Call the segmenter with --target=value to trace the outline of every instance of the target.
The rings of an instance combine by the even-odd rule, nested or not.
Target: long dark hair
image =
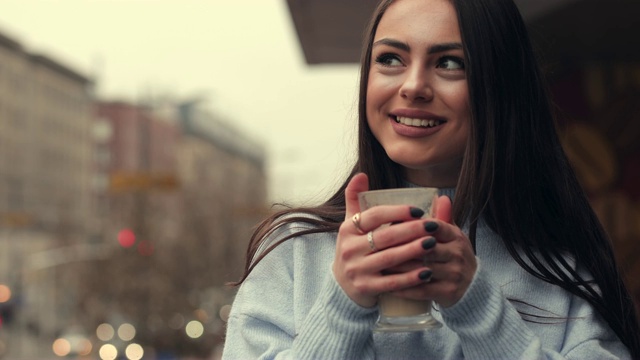
[[[453,218],[456,224],[469,224],[469,237],[475,245],[477,222],[481,217],[502,239],[513,259],[528,272],[544,281],[559,286],[589,302],[628,348],[633,358],[640,358],[639,326],[633,302],[618,270],[610,241],[592,209],[564,153],[556,131],[556,124],[545,83],[531,45],[524,21],[512,0],[450,0],[456,9],[465,53],[465,64],[471,108],[471,128],[453,205]],[[358,154],[357,162],[338,190],[324,203],[316,207],[285,209],[274,214],[261,223],[250,242],[244,276],[235,284],[240,284],[255,266],[269,251],[290,238],[312,232],[336,232],[345,216],[345,189],[349,178],[359,171],[368,174],[371,189],[402,187],[403,179],[399,165],[391,161],[371,132],[366,119],[366,99],[372,45],[377,27],[384,13],[393,0],[383,0],[378,6],[367,30],[361,61],[359,105]],[[283,225],[299,221],[314,226],[284,238],[258,253],[258,249],[266,237]],[[567,260],[567,253],[593,277],[585,280]],[[302,213],[311,214],[314,218],[294,215]]]

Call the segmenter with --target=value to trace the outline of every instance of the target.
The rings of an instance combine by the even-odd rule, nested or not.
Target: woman
[[[246,270],[230,316],[223,357],[228,358],[497,358],[640,358],[638,327],[632,301],[616,269],[611,246],[578,184],[558,141],[549,102],[521,17],[511,0],[386,0],[379,5],[372,20],[363,53],[359,105],[359,158],[345,184],[321,207],[285,210],[265,220],[252,239]],[[434,315],[445,324],[441,329],[406,333],[373,333],[378,295],[387,292],[411,299],[433,299],[438,305]],[[406,206],[381,206],[360,212],[356,195],[363,190],[426,185],[443,189],[436,219],[418,220],[419,212]],[[364,234],[371,231],[375,234],[372,247]],[[379,228],[390,222],[395,226]]]

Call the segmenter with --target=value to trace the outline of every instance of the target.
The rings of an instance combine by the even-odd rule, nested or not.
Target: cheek
[[[466,85],[460,85],[458,86],[454,86],[443,89],[441,93],[442,97],[446,103],[448,108],[452,110],[457,116],[462,116],[467,117],[470,113],[469,100],[468,91]]]
[[[380,92],[376,83],[374,79],[370,78],[367,85],[366,103],[367,113],[368,116],[372,110],[376,107],[379,101],[378,100]]]
[[[393,78],[383,76],[379,76],[376,74],[371,74],[367,84],[367,93],[366,97],[367,103],[367,113],[370,109],[374,111],[378,110],[386,102],[392,98],[396,91],[397,85]]]
[[[455,115],[456,128],[452,136],[451,141],[452,151],[459,155],[463,155],[466,147],[468,137],[470,133],[471,113],[467,88],[465,83],[465,86],[460,86],[448,89],[451,91],[446,95],[447,105]]]
[[[380,116],[383,111],[382,108],[384,104],[384,96],[383,96],[379,86],[373,81],[369,81],[367,90],[366,99],[366,113],[367,121],[371,129],[375,131],[376,125]]]

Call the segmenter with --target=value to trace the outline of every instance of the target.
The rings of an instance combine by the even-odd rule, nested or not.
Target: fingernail
[[[432,271],[430,270],[425,270],[421,272],[420,272],[418,276],[419,276],[420,280],[425,281],[429,280],[430,279],[432,275]]]
[[[410,213],[413,218],[419,218],[423,216],[424,215],[424,211],[422,209],[414,207],[411,207],[410,209]]]
[[[433,248],[436,244],[436,239],[433,237],[429,237],[422,242],[422,246],[424,250],[427,250]]]
[[[425,230],[429,233],[431,233],[435,232],[438,228],[438,223],[431,221],[427,222],[424,225]]]

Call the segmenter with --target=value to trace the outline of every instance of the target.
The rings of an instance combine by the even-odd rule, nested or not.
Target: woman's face
[[[449,0],[397,0],[392,3],[381,19],[374,38],[366,101],[366,112],[368,124],[376,138],[393,161],[403,166],[407,181],[424,186],[449,187],[456,185],[469,132],[470,115],[463,49],[455,10]]]

